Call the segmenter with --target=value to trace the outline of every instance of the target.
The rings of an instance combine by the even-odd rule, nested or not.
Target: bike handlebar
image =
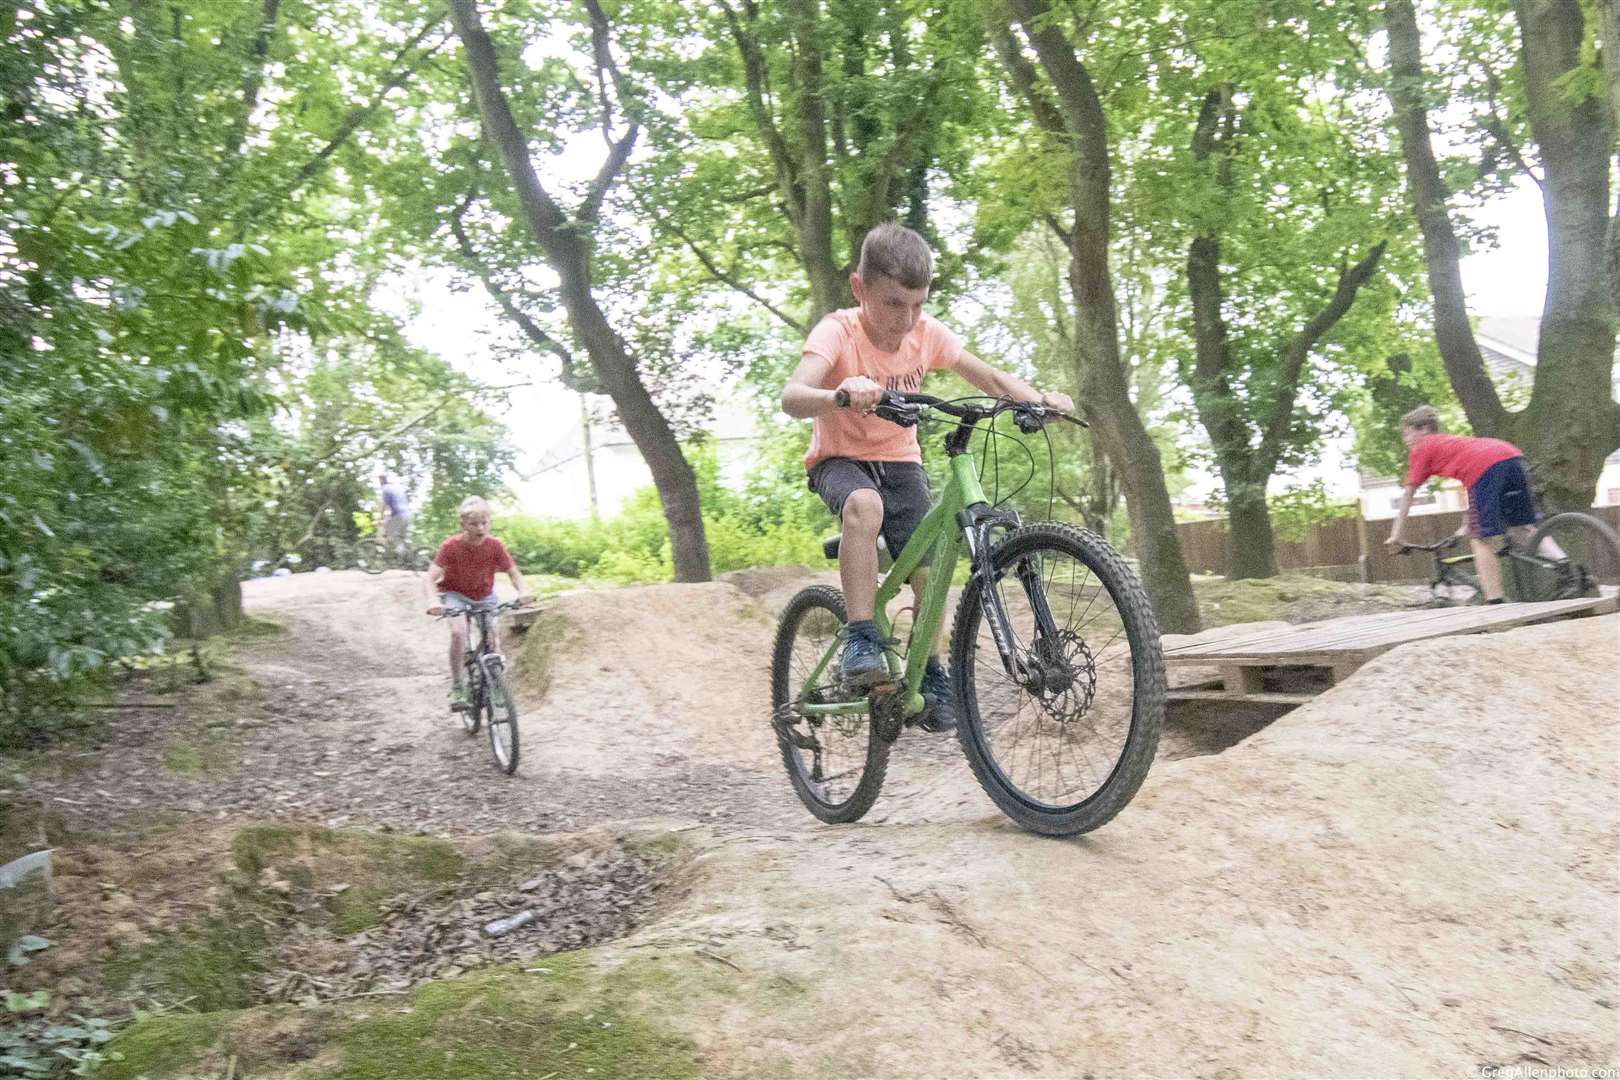
[[[974,423],[1010,411],[1016,414],[1015,421],[1022,431],[1030,433],[1040,429],[1048,417],[1061,418],[1082,427],[1090,427],[1084,419],[1038,402],[1020,402],[1005,398],[993,399],[995,403],[992,407],[948,401],[927,394],[886,390],[873,412],[880,417],[903,427],[915,426],[919,422],[923,408],[931,409]],[[835,393],[835,402],[841,409],[849,406],[850,398],[847,391],[839,388]]]
[[[526,601],[514,600],[501,602],[493,609],[483,609],[489,614],[497,614],[501,612],[526,608],[533,606],[532,598]],[[479,609],[472,607],[452,607],[446,606],[445,610],[433,617],[437,619],[446,619],[477,612]]]
[[[1403,543],[1398,546],[1397,554],[1407,554],[1416,551],[1435,553],[1445,550],[1457,545],[1461,541],[1462,537],[1455,535],[1431,544],[1411,544]]]

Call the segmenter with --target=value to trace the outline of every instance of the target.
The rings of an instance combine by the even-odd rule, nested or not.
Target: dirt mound
[[[985,806],[940,824],[803,830],[718,845],[705,858],[707,907],[644,932],[637,941],[709,940],[742,972],[740,994],[783,981],[803,991],[743,1018],[720,1001],[683,1002],[678,1018],[702,1047],[755,1071],[774,1068],[895,1075],[1474,1075],[1494,1065],[1608,1066],[1618,1061],[1615,897],[1620,850],[1614,758],[1619,621],[1611,617],[1404,646],[1225,754],[1158,764],[1133,806],[1100,833],[1061,843],[1020,834]]]
[[[734,585],[716,582],[566,593],[549,600],[542,621],[528,633],[515,661],[520,686],[532,685],[534,670],[544,670],[544,694],[525,702],[538,721],[525,727],[525,738],[543,741],[542,759],[562,769],[622,777],[664,773],[694,761],[756,764],[770,759],[775,744],[769,728],[769,662],[774,623],[767,611]]]

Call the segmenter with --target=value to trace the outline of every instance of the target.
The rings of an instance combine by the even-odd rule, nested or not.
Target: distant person
[[[813,433],[807,458],[808,485],[843,523],[838,565],[849,619],[841,665],[846,685],[864,691],[888,676],[874,619],[880,533],[891,553],[897,557],[928,511],[931,500],[915,428],[897,426],[872,414],[886,390],[918,391],[927,372],[948,368],[987,394],[1072,410],[1073,402],[1062,393],[1039,394],[1021,379],[996,369],[969,353],[954,332],[921,311],[933,280],[933,254],[921,235],[894,222],[868,231],[850,285],[858,306],[829,313],[812,329],[780,400],[784,413],[797,418],[813,418]],[[952,731],[955,720],[948,676],[932,642],[921,688],[927,706],[919,721],[925,731]],[[928,568],[920,567],[909,580],[920,602]],[[847,407],[837,404],[838,391],[847,394]]]
[[[1437,410],[1424,404],[1403,416],[1401,436],[1410,453],[1403,494],[1386,545],[1393,551],[1404,545],[1402,533],[1417,489],[1434,475],[1462,482],[1467,492],[1467,509],[1463,529],[1469,537],[1481,589],[1488,604],[1504,603],[1503,577],[1497,550],[1490,540],[1509,535],[1520,542],[1539,517],[1521,449],[1501,439],[1442,434]],[[1543,543],[1542,556],[1558,560],[1565,559],[1564,552],[1549,539]]]
[[[409,501],[404,493],[391,479],[389,473],[383,472],[377,476],[381,509],[381,533],[397,557],[403,557],[408,549],[411,514]]]
[[[458,507],[462,531],[447,538],[440,546],[425,580],[429,606],[426,614],[434,616],[471,610],[495,611],[499,603],[493,589],[496,572],[505,572],[523,603],[531,599],[519,569],[502,542],[490,534],[491,510],[486,500],[475,496],[465,499]],[[464,681],[463,659],[466,648],[465,621],[450,619],[449,661],[452,683],[449,697],[452,709],[465,708],[469,702]],[[498,624],[491,620],[492,649],[499,650]]]

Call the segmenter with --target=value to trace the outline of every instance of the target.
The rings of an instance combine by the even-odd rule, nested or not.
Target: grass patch
[[[422,985],[409,996],[302,1010],[273,1007],[204,1016],[166,1016],[140,1020],[110,1046],[126,1058],[96,1074],[104,1080],[177,1080],[202,1074],[235,1056],[240,1070],[298,1080],[494,1080],[498,1078],[554,1076],[678,1080],[703,1076],[693,1043],[650,1018],[654,1011],[680,1008],[694,994],[714,993],[719,979],[701,960],[639,960],[602,972],[585,952],[548,957],[532,972],[507,969]]]
[[[238,868],[255,879],[266,870],[301,888],[331,894],[326,901],[339,934],[351,934],[378,924],[381,901],[403,892],[415,891],[459,879],[465,867],[465,857],[449,842],[435,838],[328,829],[315,826],[270,824],[245,828],[232,841],[232,854]]]
[[[1205,626],[1275,620],[1298,622],[1419,606],[1424,598],[1405,585],[1346,583],[1304,575],[1284,575],[1267,579],[1231,580],[1219,577],[1199,576],[1192,579]]]
[[[227,636],[233,639],[246,640],[257,640],[285,636],[289,631],[285,625],[270,619],[256,616],[243,616],[240,622],[228,632]]]
[[[122,1055],[122,1059],[104,1066],[94,1074],[101,1080],[135,1080],[140,1077],[178,1076],[208,1053],[233,1018],[227,1011],[202,1014],[178,1014],[149,1017],[139,1020],[114,1040],[109,1049]]]
[[[208,729],[202,729],[186,734],[172,736],[163,746],[162,759],[165,768],[182,775],[197,776],[230,768],[235,763],[225,740],[220,734]]]
[[[201,1011],[245,1008],[259,1001],[256,978],[266,970],[267,934],[263,925],[253,920],[220,917],[194,928],[181,931],[123,954],[107,964],[105,975],[108,987],[114,990],[167,1001],[187,1001],[188,1007]]]
[[[516,665],[512,668],[517,690],[526,696],[543,697],[550,685],[557,655],[574,635],[574,628],[569,620],[552,608],[542,607],[524,634]]]

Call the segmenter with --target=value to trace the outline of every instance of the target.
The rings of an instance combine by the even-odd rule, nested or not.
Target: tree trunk
[[[1109,263],[1111,166],[1106,117],[1086,69],[1061,31],[1052,23],[1045,0],[1012,0],[1010,7],[1031,42],[1057,94],[1064,131],[1051,133],[1070,141],[1069,183],[1076,222],[1068,237],[1071,259],[1070,284],[1078,310],[1075,339],[1077,377],[1083,410],[1121,477],[1143,580],[1163,631],[1188,634],[1200,629],[1197,604],[1180,546],[1159,452],[1130,397],[1128,375],[1119,350],[1117,312]]]
[[[1223,474],[1228,504],[1228,518],[1230,557],[1227,577],[1233,580],[1274,577],[1278,572],[1275,556],[1275,543],[1266,496],[1266,485]]]
[[[1514,0],[1521,36],[1527,108],[1544,170],[1543,186],[1549,237],[1549,279],[1541,323],[1537,367],[1530,403],[1512,427],[1534,467],[1540,493],[1551,510],[1589,508],[1605,456],[1620,444],[1620,407],[1613,402],[1611,384],[1615,338],[1613,305],[1607,255],[1610,225],[1609,176],[1614,131],[1606,98],[1596,93],[1575,104],[1567,100],[1560,80],[1580,66],[1584,22],[1579,0]]]
[[[695,476],[671,428],[651,398],[621,338],[613,330],[592,293],[588,242],[578,221],[568,219],[540,182],[501,85],[493,44],[482,26],[473,0],[448,0],[454,26],[463,43],[480,113],[516,189],[526,222],[554,272],[559,275],[561,296],[570,324],[589,356],[600,383],[615,403],[621,421],[645,460],[652,475],[670,533],[675,575],[677,581],[709,581],[709,557]]]
[[[1389,0],[1385,14],[1390,39],[1391,95],[1407,165],[1408,182],[1424,240],[1435,313],[1436,336],[1448,376],[1476,433],[1509,439],[1526,451],[1542,501],[1551,509],[1589,507],[1604,458],[1620,444],[1620,407],[1612,398],[1615,301],[1609,173],[1614,147],[1614,122],[1609,101],[1597,94],[1574,103],[1566,98],[1565,77],[1580,66],[1584,21],[1579,0],[1514,0],[1519,24],[1525,100],[1545,173],[1542,181],[1549,235],[1549,275],[1530,405],[1516,414],[1505,410],[1486,372],[1467,319],[1458,266],[1458,247],[1430,142],[1419,36],[1411,0]],[[1604,18],[1613,26],[1612,0],[1605,0]]]

